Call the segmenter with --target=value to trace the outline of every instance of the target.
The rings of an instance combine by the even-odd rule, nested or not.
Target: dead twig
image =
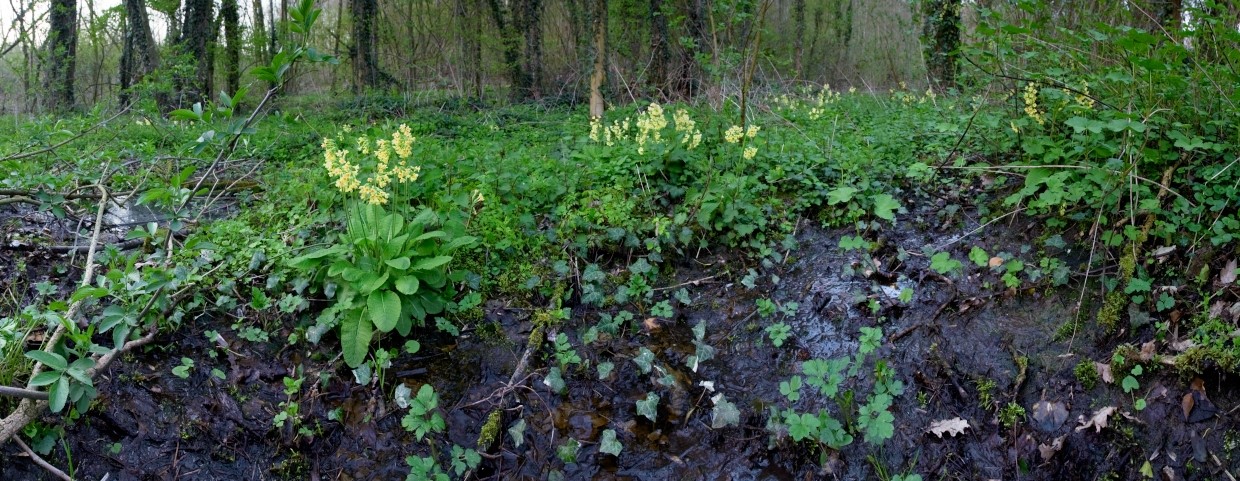
[[[19,438],[14,438],[18,445],[35,464],[43,468],[51,474],[60,479],[67,481],[73,481],[73,479],[61,470],[47,462],[30,448],[26,443]]]

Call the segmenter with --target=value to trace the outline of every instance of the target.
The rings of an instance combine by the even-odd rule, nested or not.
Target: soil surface
[[[204,316],[184,323],[179,331],[162,335],[153,346],[120,358],[96,384],[100,396],[86,415],[64,425],[64,442],[46,458],[84,480],[403,479],[409,472],[406,456],[426,456],[453,444],[473,448],[490,411],[503,409],[499,440],[487,447],[481,467],[470,476],[486,479],[707,479],[740,480],[869,479],[914,472],[928,479],[1227,479],[1240,469],[1235,413],[1239,392],[1227,378],[1211,373],[1202,381],[1216,412],[1185,417],[1181,401],[1191,385],[1151,359],[1135,393],[1125,394],[1117,382],[1084,389],[1073,370],[1084,359],[1108,364],[1119,340],[1097,334],[1092,320],[1064,336],[1059,327],[1073,318],[1081,292],[1079,278],[1060,291],[1041,286],[1005,291],[997,275],[965,264],[962,276],[943,276],[931,270],[922,246],[930,245],[967,260],[967,244],[1020,253],[1036,226],[1003,224],[956,243],[968,229],[932,227],[937,214],[929,198],[924,207],[902,216],[871,251],[841,251],[839,239],[855,230],[823,230],[807,219],[799,226],[798,246],[764,265],[722,255],[679,261],[674,277],[662,279],[658,299],[685,288],[692,303],[675,302],[671,319],[638,314],[623,336],[605,336],[590,344],[580,341],[587,328],[618,309],[575,308],[562,327],[587,367],[567,366],[565,393],[556,393],[544,381],[555,362],[553,343],[546,342],[532,358],[528,376],[508,384],[533,330],[532,310],[512,307],[501,298],[487,301],[484,319],[457,336],[425,335],[419,353],[400,356],[369,385],[359,385],[341,362],[311,352],[335,350],[336,337],[326,335],[321,345],[284,343],[299,319],[262,319],[268,339],[239,331],[236,319]],[[841,388],[863,395],[874,389],[873,363],[882,359],[906,389],[893,403],[894,436],[877,447],[857,438],[838,452],[791,441],[784,427],[767,424],[772,409],[827,410],[840,420],[857,414],[806,389],[798,403],[789,402],[779,389],[809,359],[847,358],[857,353],[861,327],[881,327],[882,345]],[[419,441],[400,424],[405,412],[390,395],[400,382],[414,390],[429,382],[439,394],[448,431],[431,442]],[[0,480],[53,479],[9,442],[0,458]],[[740,409],[740,425],[712,429],[712,397],[721,393]],[[54,262],[60,254],[9,250],[0,254],[11,280],[16,264]],[[701,323],[715,356],[694,369],[685,361],[697,352],[693,327]],[[756,299],[797,304],[793,314],[756,315]],[[792,327],[789,341],[776,348],[763,328],[780,320]],[[656,422],[638,414],[634,404],[653,392],[660,396]],[[624,449],[619,456],[599,453],[600,435],[613,428]],[[289,400],[299,403],[300,424],[272,425]],[[968,424],[959,434],[928,432],[933,422],[959,418]],[[575,462],[565,463],[556,452],[569,438],[581,442]],[[526,422],[523,442],[518,447],[506,430],[521,418]],[[645,348],[655,354],[650,374],[633,361]],[[1008,427],[1000,419],[1010,404],[1025,409]],[[184,380],[172,373],[184,357],[196,362]],[[285,378],[305,379],[295,396],[285,395]],[[614,371],[599,381],[596,365],[614,362]],[[753,289],[741,283],[752,268]],[[1148,402],[1142,411],[1133,406],[1138,396]],[[60,426],[59,417],[47,415],[43,422]]]

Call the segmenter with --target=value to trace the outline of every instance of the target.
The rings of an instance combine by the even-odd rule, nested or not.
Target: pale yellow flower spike
[[[725,142],[734,144],[739,142],[741,138],[744,134],[744,130],[740,126],[734,125],[725,131],[724,138]]]

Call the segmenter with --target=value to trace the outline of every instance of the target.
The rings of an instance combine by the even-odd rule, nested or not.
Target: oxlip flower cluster
[[[1045,119],[1038,107],[1038,84],[1030,82],[1026,86],[1022,96],[1025,105],[1024,110],[1027,116],[1034,120],[1040,125],[1045,124]]]
[[[388,188],[393,184],[393,176],[397,184],[417,181],[421,167],[408,165],[408,160],[412,155],[412,144],[415,140],[408,126],[402,123],[389,139],[373,140],[365,135],[354,139],[355,147],[353,151],[338,146],[345,143],[342,135],[338,135],[335,139],[325,138],[321,145],[324,151],[324,166],[332,178],[337,189],[346,194],[356,192],[361,200],[372,205],[384,205],[392,198]],[[362,164],[368,157],[372,157],[374,161],[373,169],[363,182],[361,178]],[[362,160],[355,162],[349,160],[349,154],[355,151]],[[352,130],[346,126],[343,131],[347,133]],[[391,164],[395,155],[396,166]]]

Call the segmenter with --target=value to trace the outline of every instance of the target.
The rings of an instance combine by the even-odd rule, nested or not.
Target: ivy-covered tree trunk
[[[687,37],[692,40],[692,44],[685,48],[681,49],[682,57],[679,63],[679,72],[675,81],[674,89],[682,98],[691,98],[701,90],[701,77],[703,76],[700,58],[709,52],[708,47],[709,40],[706,24],[706,19],[709,6],[709,0],[687,0],[684,25]]]
[[[956,86],[957,59],[960,41],[961,0],[932,0],[926,3],[927,8],[925,22],[925,54],[927,69],[934,84],[940,91]]]
[[[522,28],[525,40],[525,70],[530,78],[524,98],[538,98],[542,96],[543,76],[542,45],[542,15],[543,5],[542,0],[522,0]]]
[[[268,64],[270,59],[268,55],[267,44],[267,33],[262,0],[252,0],[252,7],[253,20],[252,29],[252,44],[256,61],[261,64]],[[337,32],[337,39],[339,36],[339,32]]]
[[[181,105],[190,104],[201,101],[209,95],[211,66],[208,61],[208,45],[212,39],[213,15],[213,2],[209,0],[185,0],[184,4],[185,14],[179,42],[181,52],[195,65],[195,74],[193,78],[177,78],[176,83],[179,96],[178,100]]]
[[[128,104],[130,100],[130,89],[159,66],[159,54],[153,38],[146,9],[145,0],[125,0],[125,29],[123,33],[123,44],[120,65],[120,99],[122,104]],[[166,96],[159,95],[157,101],[162,105],[167,101]]]
[[[669,27],[667,18],[663,11],[663,0],[650,0],[650,36],[651,60],[650,73],[648,77],[648,83],[651,89],[658,95],[665,95],[668,85],[668,74],[670,59],[669,36]]]
[[[380,78],[377,62],[376,43],[374,24],[377,11],[377,0],[351,0],[353,24],[353,42],[350,51],[355,77],[354,82],[354,88],[355,92],[363,91],[377,86]]]
[[[240,73],[241,32],[239,20],[237,0],[222,0],[220,16],[222,21],[226,46],[224,53],[224,66],[225,88],[231,95],[239,89]]]
[[[72,107],[74,103],[74,80],[76,64],[77,26],[77,0],[52,0],[49,16],[50,21],[47,44],[46,84],[49,90],[45,98],[46,107],[53,110],[62,110]]]
[[[488,3],[492,19],[499,34],[502,47],[502,58],[512,88],[511,95],[514,100],[523,100],[527,98],[529,87],[531,83],[521,60],[521,33],[518,28],[517,21],[508,7],[509,2],[498,0],[489,0]]]

